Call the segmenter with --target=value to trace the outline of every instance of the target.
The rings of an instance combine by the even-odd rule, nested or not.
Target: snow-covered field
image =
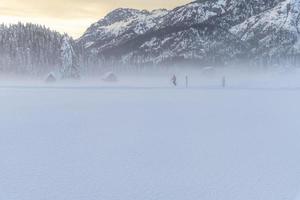
[[[115,88],[106,87],[100,88],[86,87],[67,88],[1,87],[0,92],[0,199],[13,200],[146,200],[259,200],[294,200],[300,191],[300,90],[296,88],[292,89],[212,89],[206,88],[177,89],[164,87],[160,88]]]

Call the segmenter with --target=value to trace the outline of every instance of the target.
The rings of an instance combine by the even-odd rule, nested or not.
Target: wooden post
[[[226,78],[227,77],[223,76],[222,81],[222,87],[225,88],[226,86]]]
[[[189,87],[188,82],[188,76],[185,77],[186,81],[186,88],[188,88]]]

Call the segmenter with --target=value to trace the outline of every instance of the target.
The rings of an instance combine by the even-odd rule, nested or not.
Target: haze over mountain
[[[102,57],[106,60],[113,60],[125,64],[153,64],[170,63],[186,61],[194,63],[219,64],[223,65],[234,60],[238,62],[244,61],[259,62],[274,62],[274,57],[282,57],[281,61],[286,61],[287,58],[294,63],[297,58],[299,47],[297,46],[299,37],[298,29],[299,11],[299,0],[271,0],[266,1],[216,0],[214,1],[196,1],[169,11],[165,10],[157,10],[150,12],[131,9],[118,9],[110,13],[103,19],[92,25],[78,41],[78,42],[84,46],[85,51],[89,51],[91,55],[96,54],[97,57]]]
[[[208,65],[217,66],[225,66],[238,63],[249,64],[253,66],[297,65],[299,59],[300,45],[299,38],[300,0],[255,0],[251,1],[243,0],[199,0],[170,10],[160,9],[151,11],[132,9],[116,9],[89,27],[82,37],[75,41],[73,45],[81,67],[84,71],[107,66],[132,66],[139,67],[143,66],[192,65],[203,67]],[[0,34],[0,41],[10,44],[13,41],[20,39],[19,35],[9,34],[3,35],[9,27],[2,26]],[[5,58],[15,59],[15,52],[12,56],[1,56],[1,63],[7,63]],[[23,48],[26,43],[19,42],[16,47]],[[35,47],[29,47],[31,52]],[[33,35],[40,34],[32,31]],[[45,48],[52,48],[50,45]]]

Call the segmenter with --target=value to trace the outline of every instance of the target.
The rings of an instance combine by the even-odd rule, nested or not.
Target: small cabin
[[[110,82],[117,82],[118,80],[117,76],[112,72],[107,72],[102,78],[103,81]]]
[[[45,82],[50,83],[56,82],[57,79],[56,78],[54,74],[53,73],[49,73],[51,74],[48,74],[45,80]]]

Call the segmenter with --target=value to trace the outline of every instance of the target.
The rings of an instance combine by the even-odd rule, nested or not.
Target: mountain
[[[291,62],[295,64],[300,57],[300,13],[300,0],[287,0],[278,4],[273,8],[259,14],[251,17],[246,20],[242,23],[232,27],[230,30],[230,32],[240,38],[241,41],[248,44],[249,48],[248,51],[252,58],[257,59],[266,58],[274,61],[288,58]]]
[[[189,63],[198,65],[219,64],[223,65],[227,63],[246,61],[257,63],[262,60],[271,63],[277,61],[279,57],[283,60],[297,60],[300,49],[298,25],[299,17],[299,0],[198,0],[171,10],[155,10],[151,12],[143,10],[127,9],[118,9],[111,12],[105,17],[91,26],[76,43],[84,49],[86,62],[98,60],[101,64],[110,63],[143,65],[183,63]]]
[[[296,67],[300,60],[300,0],[198,0],[171,10],[159,9],[151,11],[126,8],[116,9],[97,22],[91,25],[79,39],[75,41],[67,35],[63,35],[42,26],[30,24],[0,25],[0,71],[23,74],[40,75],[53,71],[67,72],[68,78],[72,74],[79,78],[79,71],[89,72],[88,71],[100,70],[106,67],[125,66],[142,67],[146,66],[175,65],[194,65],[201,67],[210,65],[217,66],[224,66],[239,63],[246,63],[252,66],[292,65]]]

